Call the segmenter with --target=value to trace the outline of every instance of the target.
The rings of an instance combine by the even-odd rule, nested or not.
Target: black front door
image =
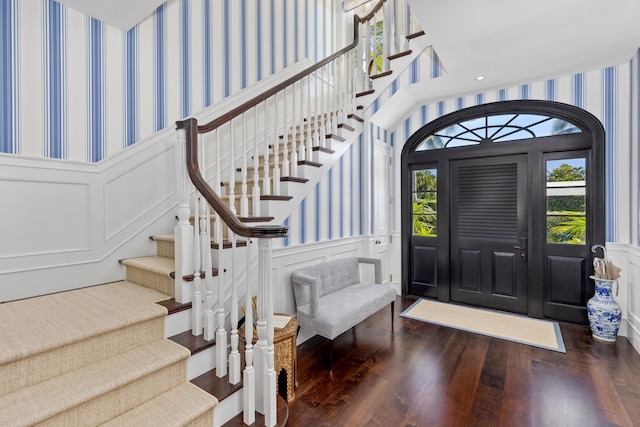
[[[545,101],[507,101],[468,108],[441,117],[426,125],[411,136],[402,149],[402,250],[403,294],[425,297],[571,322],[586,323],[586,302],[593,294],[591,245],[604,242],[604,129],[598,120],[586,111],[563,104]]]
[[[528,230],[527,155],[517,155],[451,161],[451,190],[450,277],[451,301],[518,313],[527,314],[527,254]]]

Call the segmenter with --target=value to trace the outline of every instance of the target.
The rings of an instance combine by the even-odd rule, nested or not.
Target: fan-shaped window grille
[[[422,151],[436,149],[469,146],[490,143],[499,143],[534,138],[578,133],[582,131],[575,125],[562,119],[536,114],[502,114],[475,118],[446,127],[431,134],[416,146],[415,151]]]

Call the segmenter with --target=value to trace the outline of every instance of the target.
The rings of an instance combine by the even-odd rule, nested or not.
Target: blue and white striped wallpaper
[[[3,0],[0,4],[0,78],[0,152],[33,157],[56,158],[95,163],[161,130],[174,125],[174,121],[195,113],[306,57],[312,60],[322,59],[336,50],[335,30],[341,5],[335,0],[168,0],[137,26],[125,33],[52,0]]]
[[[620,197],[628,197],[628,194],[618,194],[622,178],[616,175],[617,163],[625,160],[632,154],[618,152],[620,145],[627,146],[626,142],[631,138],[631,126],[635,129],[636,140],[629,144],[631,147],[639,145],[637,133],[638,121],[637,115],[632,119],[629,110],[631,86],[639,84],[638,72],[632,75],[630,63],[586,72],[518,85],[487,92],[471,94],[420,106],[395,129],[390,129],[378,134],[387,135],[387,143],[393,140],[401,142],[395,146],[394,154],[399,160],[403,143],[416,131],[427,123],[441,116],[466,107],[497,101],[524,99],[541,99],[562,102],[583,108],[596,116],[602,123],[606,132],[606,174],[605,178],[606,192],[606,241],[626,241],[630,239],[627,235],[621,236],[617,224],[622,216],[627,223],[627,215],[634,219],[634,223],[638,223],[639,201],[630,213],[616,211]],[[397,78],[400,85],[408,85],[423,79],[436,78],[444,72],[436,54],[423,54],[420,58],[421,63],[420,68],[431,72],[419,75],[417,80],[413,65]],[[398,231],[399,194],[396,190],[394,230]],[[379,102],[386,102],[395,91],[392,87],[379,96]],[[637,170],[640,163],[640,155],[636,155],[634,164],[630,170]],[[640,241],[640,231],[635,226],[636,233],[631,240],[636,242]],[[631,191],[638,191],[640,184],[634,182]],[[640,108],[637,100],[634,105],[636,109]],[[637,54],[632,62],[638,60]]]

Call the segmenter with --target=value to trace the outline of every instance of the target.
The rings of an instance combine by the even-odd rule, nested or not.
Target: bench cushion
[[[310,304],[298,307],[298,319],[300,326],[329,339],[333,339],[381,309],[395,300],[396,293],[393,287],[388,284],[356,283],[320,297],[317,318],[310,318]]]

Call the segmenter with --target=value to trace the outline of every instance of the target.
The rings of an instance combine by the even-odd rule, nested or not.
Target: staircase
[[[193,118],[179,123],[178,156],[178,221],[174,235],[153,235],[157,255],[121,260],[126,270],[125,281],[0,305],[0,321],[19,330],[21,338],[0,337],[0,425],[95,425],[103,423],[110,425],[285,425],[288,407],[276,393],[267,373],[274,354],[269,322],[271,289],[267,282],[272,238],[284,236],[281,225],[364,131],[363,113],[386,87],[426,48],[424,33],[413,34],[402,44],[404,51],[389,55],[389,69],[368,76],[347,66],[355,63],[354,47],[358,46],[362,58],[367,41],[359,40],[358,32],[353,45],[272,89],[257,102],[246,102],[223,117],[201,126]],[[255,293],[261,305],[253,367],[240,378],[237,348],[238,310]],[[385,2],[381,1],[366,18],[354,18],[354,26],[366,27]],[[69,331],[68,336],[56,337],[54,331]],[[342,69],[346,74],[343,80],[335,74]]]

